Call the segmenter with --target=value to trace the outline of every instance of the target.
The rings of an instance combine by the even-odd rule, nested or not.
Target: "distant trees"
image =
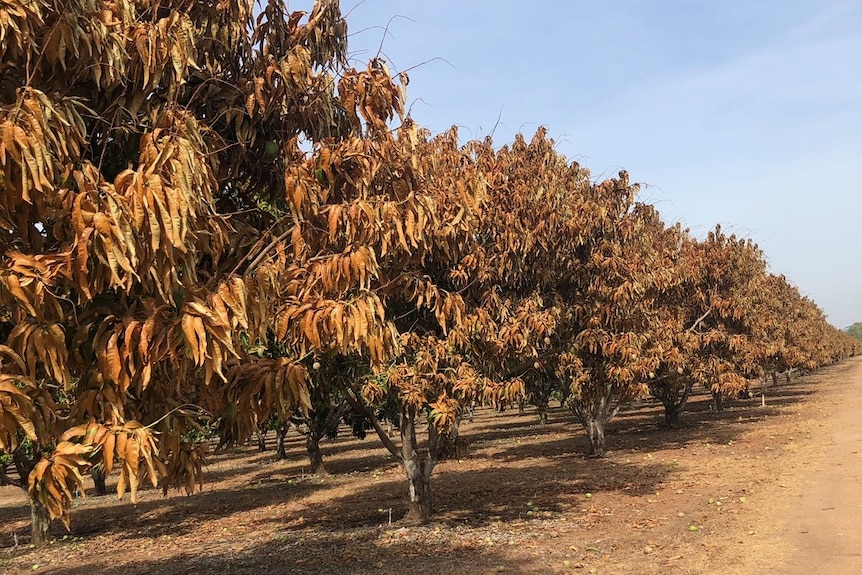
[[[844,330],[847,334],[856,339],[862,342],[862,322],[856,322]]]

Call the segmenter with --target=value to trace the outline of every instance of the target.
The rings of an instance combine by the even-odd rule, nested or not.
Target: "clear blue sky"
[[[440,57],[411,71],[410,96],[414,119],[436,132],[458,124],[465,138],[485,136],[493,130],[496,144],[507,143],[519,130],[529,137],[539,125],[547,125],[563,154],[589,168],[596,177],[626,168],[634,180],[647,184],[642,196],[657,204],[667,221],[681,221],[700,237],[717,223],[757,242],[766,252],[773,271],[784,274],[823,308],[832,324],[842,328],[862,318],[862,2],[855,0],[728,0],[720,3],[691,0],[618,0],[613,2],[477,0],[341,0],[351,34],[350,51],[357,65],[381,51],[394,70],[403,70]]]

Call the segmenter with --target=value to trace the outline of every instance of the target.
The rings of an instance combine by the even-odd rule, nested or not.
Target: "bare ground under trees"
[[[710,396],[701,392],[692,398],[679,430],[664,429],[661,404],[646,403],[623,410],[608,428],[608,455],[602,459],[586,459],[587,440],[571,413],[551,408],[548,425],[542,428],[535,413],[479,411],[473,424],[464,422],[462,433],[472,441],[468,459],[439,463],[433,478],[435,515],[429,525],[403,528],[396,520],[407,512],[403,472],[376,440],[341,439],[322,444],[330,477],[309,477],[304,438],[293,432],[287,439],[288,460],[276,461],[272,433],[269,451],[260,454],[255,446],[212,455],[203,492],[190,496],[147,489],[136,506],[109,496],[78,499],[72,511],[72,532],[67,534],[58,521],[50,529],[55,542],[39,550],[29,548],[29,510],[24,492],[10,487],[0,489],[0,568],[4,573],[103,574],[262,573],[410,573],[414,574],[507,573],[527,574],[604,573],[612,574],[707,573],[737,574],[813,572],[862,573],[860,506],[854,494],[860,479],[862,357],[769,388],[765,409],[759,397],[731,402],[722,413],[709,410]]]

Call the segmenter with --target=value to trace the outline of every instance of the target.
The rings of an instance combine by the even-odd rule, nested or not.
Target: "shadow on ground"
[[[150,489],[136,505],[107,496],[78,502],[72,512],[71,538],[89,538],[106,533],[140,547],[162,537],[196,539],[191,536],[205,530],[210,521],[234,518],[253,524],[245,537],[206,539],[206,549],[184,544],[181,552],[166,559],[122,565],[122,573],[259,573],[267,570],[288,573],[423,573],[455,572],[459,566],[493,569],[501,559],[492,549],[444,546],[434,541],[433,526],[445,526],[448,531],[500,524],[504,526],[530,520],[529,512],[551,514],[582,509],[584,493],[616,491],[636,496],[652,493],[681,468],[665,463],[639,460],[629,464],[623,454],[677,448],[703,442],[724,443],[736,439],[758,422],[793,408],[815,391],[817,376],[769,387],[766,408],[758,397],[731,402],[723,412],[710,411],[708,394],[694,395],[679,430],[663,428],[661,406],[648,401],[624,410],[608,427],[609,456],[603,460],[586,458],[587,443],[582,430],[566,410],[552,409],[550,425],[540,426],[533,412],[522,416],[483,411],[463,430],[472,443],[470,460],[442,462],[432,480],[436,511],[432,528],[401,529],[386,525],[390,511],[396,520],[406,512],[406,481],[398,464],[393,462],[382,448],[374,453],[374,438],[361,442],[351,439],[325,446],[328,468],[337,474],[327,478],[305,476],[305,450],[300,436],[290,438],[288,461],[274,462],[274,452],[254,453],[254,448],[241,448],[216,454],[203,492],[189,496],[159,497]],[[29,538],[21,528],[30,516],[26,505],[0,507],[0,545],[12,547],[14,530],[23,545]],[[75,564],[74,569],[52,568],[49,573],[117,573],[119,564],[105,565],[105,558],[94,558],[90,565]],[[505,573],[543,573],[539,565],[506,565]],[[59,539],[67,532],[56,521],[50,532]],[[22,557],[32,552],[19,549],[9,557]]]

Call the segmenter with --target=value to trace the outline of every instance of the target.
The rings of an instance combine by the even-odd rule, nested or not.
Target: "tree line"
[[[862,342],[862,322],[856,322],[847,328],[844,332],[858,340]]]

